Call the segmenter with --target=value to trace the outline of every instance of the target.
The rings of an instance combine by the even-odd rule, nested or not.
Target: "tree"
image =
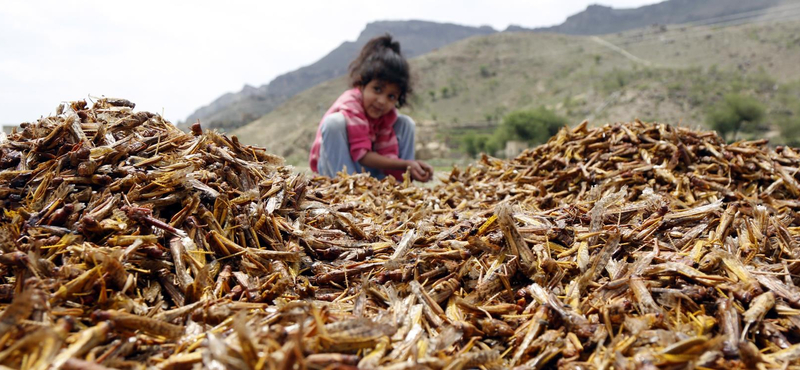
[[[707,122],[711,128],[719,132],[722,137],[731,140],[735,140],[741,131],[749,131],[757,127],[765,115],[765,109],[763,105],[753,98],[737,94],[729,94],[724,96],[723,100],[711,109],[707,117]]]

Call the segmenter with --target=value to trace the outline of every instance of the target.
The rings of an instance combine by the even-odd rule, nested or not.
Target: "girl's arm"
[[[369,150],[359,161],[359,163],[364,166],[384,170],[405,170],[409,166],[411,161],[399,159],[390,158]]]
[[[358,162],[363,166],[386,170],[405,170],[410,168],[412,177],[418,181],[427,182],[432,178],[433,172],[433,168],[429,165],[421,161],[396,159],[384,156],[375,152],[369,151]]]

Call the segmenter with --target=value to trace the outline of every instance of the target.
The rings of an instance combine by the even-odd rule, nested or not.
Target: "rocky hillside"
[[[277,77],[268,84],[257,87],[246,85],[240,92],[225,94],[210,104],[199,109],[187,118],[181,126],[185,127],[199,119],[205,127],[220,128],[226,130],[231,130],[250,122],[269,112],[288,98],[319,83],[344,75],[350,62],[369,39],[388,32],[400,41],[403,53],[409,58],[421,55],[443,46],[465,38],[477,35],[484,35],[497,32],[489,27],[471,27],[422,21],[382,21],[368,24],[355,42],[347,41],[315,63]]]
[[[407,57],[415,57],[449,44],[472,36],[491,34],[494,30],[488,27],[479,28],[419,21],[382,21],[369,24],[355,42],[346,42],[315,63],[280,76],[269,83],[258,87],[247,85],[239,92],[226,94],[191,114],[180,126],[186,128],[188,124],[199,120],[206,126],[229,131],[252,121],[271,111],[292,96],[320,83],[344,75],[347,66],[367,40],[377,35],[388,32],[400,39]],[[658,4],[632,9],[617,9],[596,5],[589,6],[586,10],[570,17],[562,24],[554,27],[538,29],[536,31],[581,35],[599,35],[634,29],[657,24],[676,24],[727,16],[744,12],[757,13],[779,3],[789,3],[797,0],[669,0]],[[523,28],[512,26],[506,31],[523,31]]]
[[[650,27],[604,37],[563,35],[531,32],[500,33],[464,40],[411,60],[411,66],[419,76],[412,108],[404,111],[417,120],[420,131],[418,145],[421,155],[455,145],[454,139],[466,129],[489,130],[508,112],[545,106],[577,123],[586,118],[594,123],[639,118],[646,120],[659,120],[693,126],[702,125],[709,107],[731,91],[751,95],[769,106],[770,112],[789,111],[800,92],[800,70],[795,66],[800,57],[800,21],[717,27]],[[326,82],[300,93],[267,115],[233,132],[245,142],[262,146],[294,163],[304,163],[321,115],[347,86],[343,78]],[[437,152],[432,156],[441,157],[447,153]]]
[[[747,16],[765,12],[769,8],[780,4],[783,0],[669,0],[656,4],[630,9],[614,9],[610,7],[601,5],[591,5],[584,11],[569,17],[564,23],[551,27],[535,29],[534,31],[560,33],[574,35],[594,35],[615,33],[653,25],[678,24],[694,22],[704,22],[724,21],[728,16],[753,12]]]

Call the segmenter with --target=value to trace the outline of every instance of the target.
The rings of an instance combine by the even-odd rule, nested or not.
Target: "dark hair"
[[[376,37],[367,42],[362,49],[359,56],[349,64],[351,83],[352,87],[363,87],[373,80],[379,80],[399,85],[400,93],[397,100],[397,107],[401,107],[406,104],[406,96],[412,92],[410,81],[410,73],[408,63],[401,53],[399,42],[394,40],[389,33],[382,36]]]

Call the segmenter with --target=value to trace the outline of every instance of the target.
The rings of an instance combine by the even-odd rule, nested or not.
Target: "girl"
[[[432,178],[433,170],[428,164],[414,159],[415,122],[407,116],[398,114],[397,109],[406,103],[407,94],[411,93],[409,65],[400,52],[400,46],[389,34],[371,39],[363,48],[360,54],[349,66],[352,89],[344,92],[324,115],[320,123],[310,154],[310,167],[315,172],[332,177],[341,170],[351,174],[365,171],[380,180],[389,174],[400,180],[407,169],[414,180],[426,182]]]

